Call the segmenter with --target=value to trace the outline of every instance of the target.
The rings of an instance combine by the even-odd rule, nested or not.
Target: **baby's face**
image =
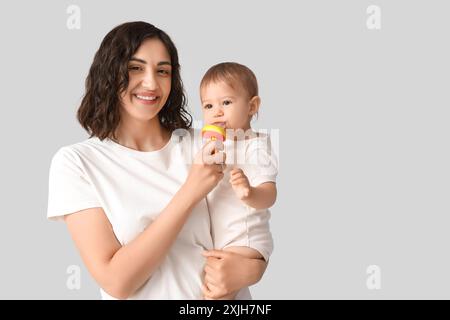
[[[250,127],[250,122],[252,115],[250,99],[245,93],[244,90],[236,90],[232,88],[223,81],[212,82],[201,88],[200,93],[204,120],[205,124],[211,124],[220,126],[229,129],[239,129],[248,130]]]

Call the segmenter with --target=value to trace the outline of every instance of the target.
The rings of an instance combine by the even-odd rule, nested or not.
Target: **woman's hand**
[[[223,172],[225,165],[226,154],[222,151],[224,148],[223,143],[219,141],[209,141],[197,154],[192,165],[188,176],[184,185],[186,191],[192,193],[196,203],[207,195],[219,182],[224,176]]]
[[[220,250],[204,251],[203,255],[207,258],[205,268],[205,282],[202,289],[205,299],[220,299],[225,296],[232,295],[242,288],[255,284],[260,280],[268,264],[264,260],[248,258],[233,252]]]

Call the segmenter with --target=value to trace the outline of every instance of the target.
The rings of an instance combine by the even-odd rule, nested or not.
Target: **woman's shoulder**
[[[52,163],[59,162],[74,162],[78,163],[83,156],[91,153],[93,149],[97,149],[101,146],[102,142],[97,138],[93,137],[80,142],[75,143],[59,147],[55,153],[52,158]]]

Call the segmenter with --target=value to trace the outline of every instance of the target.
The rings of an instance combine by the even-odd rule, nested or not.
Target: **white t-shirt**
[[[238,141],[226,140],[224,144],[227,157],[226,159],[227,167],[224,172],[224,177],[214,189],[207,195],[207,200],[211,217],[213,239],[215,248],[222,249],[231,246],[245,246],[258,250],[267,262],[273,250],[273,241],[269,225],[270,213],[269,209],[255,209],[248,206],[237,197],[229,181],[230,177],[230,171],[234,168],[241,168],[248,179],[251,186],[255,187],[266,182],[275,182],[278,170],[278,163],[277,158],[271,145],[270,136],[261,133],[258,137]]]
[[[101,141],[97,138],[91,138],[83,142],[61,148],[54,156],[51,163],[49,182],[48,219],[59,220],[65,215],[93,207],[102,207],[112,226],[116,237],[121,244],[125,245],[134,239],[154,220],[170,201],[185,181],[189,170],[192,156],[196,150],[192,148],[191,139],[174,133],[169,142],[160,150],[149,152],[142,152],[125,147],[109,139]],[[206,201],[202,199],[193,210],[161,265],[155,271],[147,282],[134,294],[128,299],[202,299],[201,284],[205,260],[201,251],[213,248],[209,214]],[[240,291],[238,299],[252,299],[247,287]],[[115,299],[101,289],[102,299]],[[200,136],[196,130],[189,130],[190,135]]]

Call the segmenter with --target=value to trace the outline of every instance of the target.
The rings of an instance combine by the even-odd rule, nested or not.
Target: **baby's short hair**
[[[235,86],[240,86],[248,94],[249,98],[251,98],[258,95],[258,86],[256,77],[252,71],[247,67],[241,64],[233,62],[223,62],[215,65],[208,69],[208,70],[203,77],[200,84],[200,89],[208,85],[213,82],[223,81],[232,88],[236,90],[238,88]]]

